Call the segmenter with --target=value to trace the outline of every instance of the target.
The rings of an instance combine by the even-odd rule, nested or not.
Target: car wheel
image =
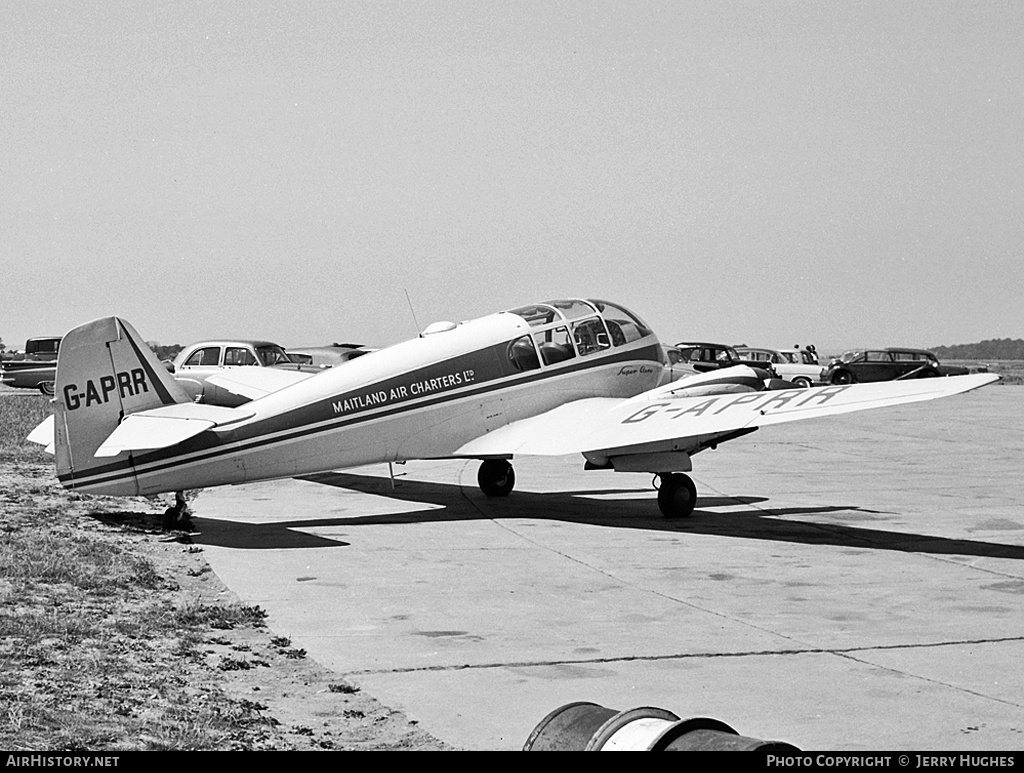
[[[854,379],[852,373],[848,371],[842,370],[843,371],[838,371],[832,375],[831,383],[837,385],[847,385],[853,383]]]
[[[810,380],[804,377],[799,377],[792,379],[792,383],[799,388],[809,388],[812,384]]]
[[[45,381],[47,382],[42,382],[37,386],[42,394],[49,397],[53,397],[55,393],[55,382],[51,381]]]

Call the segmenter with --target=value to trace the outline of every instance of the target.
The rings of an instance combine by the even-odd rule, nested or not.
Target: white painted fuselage
[[[664,364],[657,338],[646,328],[628,338],[613,334],[588,349],[571,320],[553,314],[550,322],[529,321],[516,313],[504,312],[466,322],[368,354],[234,409],[238,418],[172,447],[124,454],[116,459],[85,465],[60,479],[69,487],[104,494],[149,494],[302,475],[375,463],[457,457],[461,446],[511,422],[541,414],[561,404],[587,397],[630,397],[657,386],[663,378]],[[574,330],[560,348],[570,354],[566,359],[545,361],[548,339]],[[588,323],[591,329],[614,329],[595,309]]]

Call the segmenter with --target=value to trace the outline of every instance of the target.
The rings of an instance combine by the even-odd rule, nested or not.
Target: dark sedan
[[[745,365],[765,372],[769,378],[778,378],[778,374],[771,363],[745,358],[738,353],[735,347],[719,343],[699,342],[681,342],[674,345],[682,362],[692,366],[697,372],[703,372],[740,365]]]
[[[822,372],[822,381],[832,384],[845,384],[968,374],[969,370],[961,366],[944,366],[940,364],[935,354],[927,350],[903,348],[851,350],[832,360]]]

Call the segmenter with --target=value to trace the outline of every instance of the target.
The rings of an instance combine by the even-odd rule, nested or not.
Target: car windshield
[[[860,357],[863,353],[859,350],[854,350],[845,352],[841,355],[840,360],[848,363],[853,361]]]
[[[288,363],[293,362],[283,348],[277,345],[270,344],[257,347],[257,353],[264,366],[271,366],[283,363]]]

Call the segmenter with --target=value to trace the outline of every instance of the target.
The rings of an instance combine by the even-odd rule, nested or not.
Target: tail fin
[[[105,317],[82,325],[72,330],[63,338],[58,357],[54,403],[56,464],[58,476],[65,487],[119,495],[133,495],[138,493],[130,455],[114,461],[94,457],[97,449],[127,415],[173,403],[190,402],[188,395],[159,362],[153,353],[130,324],[116,317]]]

